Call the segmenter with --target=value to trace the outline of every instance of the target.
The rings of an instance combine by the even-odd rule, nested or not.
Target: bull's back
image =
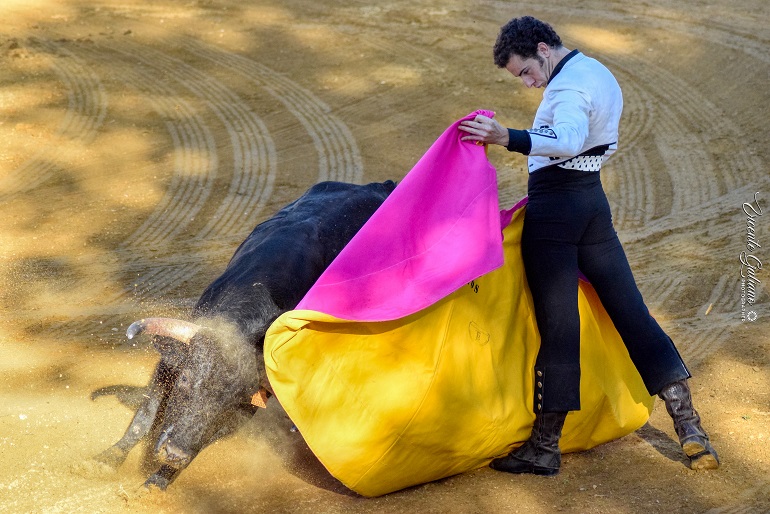
[[[321,182],[311,187],[306,193],[257,226],[236,251],[223,274],[205,290],[195,309],[227,313],[229,302],[237,302],[240,310],[250,294],[260,294],[254,284],[265,285],[279,309],[286,310],[294,307],[333,260],[395,188],[395,182],[387,182],[359,185],[337,182]]]

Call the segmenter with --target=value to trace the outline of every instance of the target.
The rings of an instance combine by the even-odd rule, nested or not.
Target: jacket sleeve
[[[547,107],[553,111],[553,126],[547,127],[537,127],[527,130],[531,140],[531,147],[528,155],[556,157],[570,157],[578,155],[581,151],[588,135],[589,129],[589,117],[591,110],[591,102],[589,96],[584,92],[573,90],[556,90],[548,93],[550,98],[546,100]]]

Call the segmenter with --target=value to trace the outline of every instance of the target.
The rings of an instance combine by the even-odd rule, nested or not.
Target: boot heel
[[[532,470],[532,473],[539,476],[554,476],[558,474],[560,470],[559,468],[548,468],[544,467],[534,466]]]

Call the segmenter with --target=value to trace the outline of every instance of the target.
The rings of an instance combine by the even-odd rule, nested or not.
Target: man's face
[[[540,88],[546,86],[548,81],[547,75],[544,69],[544,59],[540,55],[526,59],[522,59],[519,55],[513,54],[505,68],[513,75],[520,78],[527,88],[535,87]]]

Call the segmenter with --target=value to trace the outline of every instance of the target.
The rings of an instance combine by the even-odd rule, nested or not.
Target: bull
[[[150,318],[135,322],[128,328],[127,337],[133,338],[141,334],[149,335],[160,356],[143,400],[121,440],[94,458],[113,469],[119,467],[137,444],[147,438],[158,438],[147,442],[154,471],[143,485],[164,490],[205,446],[235,430],[242,420],[254,414],[253,398],[271,396],[271,389],[265,373],[263,347],[266,330],[280,314],[295,307],[325,269],[394,189],[396,183],[388,181],[364,185],[324,182],[315,185],[299,198],[256,227],[237,249],[223,273],[206,288],[191,312],[191,321],[166,318]]]

